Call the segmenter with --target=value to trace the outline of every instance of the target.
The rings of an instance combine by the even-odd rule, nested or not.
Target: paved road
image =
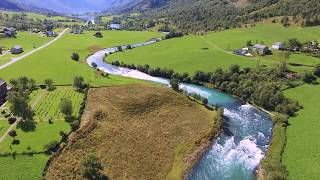
[[[9,66],[14,63],[19,61],[28,56],[29,56],[34,53],[50,45],[62,37],[64,33],[69,29],[67,28],[63,30],[57,37],[45,44],[25,54],[19,57],[15,58],[14,58],[10,61],[0,66],[0,70],[1,70]]]

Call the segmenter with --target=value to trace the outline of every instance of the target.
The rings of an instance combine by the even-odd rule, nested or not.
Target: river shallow
[[[239,101],[232,97],[216,90],[191,84],[181,83],[179,88],[189,93],[195,93],[207,98],[210,105],[217,106],[224,108],[224,128],[221,135],[212,145],[197,164],[192,168],[191,172],[187,175],[187,179],[194,180],[248,180],[255,179],[255,170],[264,156],[271,138],[272,132],[272,122],[269,115],[248,104],[242,105]],[[94,62],[100,70],[110,74],[155,82],[169,86],[169,80],[163,78],[153,77],[147,74],[138,71],[111,65],[104,62],[105,55],[117,52],[117,48],[114,47],[102,50],[88,57],[87,62],[91,67]],[[143,43],[130,45],[134,48],[151,44],[158,42],[155,40]],[[126,50],[126,45],[121,47]]]

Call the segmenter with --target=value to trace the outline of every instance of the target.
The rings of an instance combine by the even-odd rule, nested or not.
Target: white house
[[[281,50],[285,48],[284,43],[280,42],[275,42],[274,44],[273,42],[272,49],[277,50]]]

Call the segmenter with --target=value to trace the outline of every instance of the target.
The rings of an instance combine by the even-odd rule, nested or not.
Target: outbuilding
[[[274,44],[273,42],[272,49],[277,50],[281,50],[285,49],[285,47],[284,43],[280,42],[275,42]]]
[[[103,37],[102,32],[99,31],[95,33],[94,36],[98,38],[102,38]]]
[[[17,46],[12,47],[10,52],[13,54],[19,54],[23,52],[23,48],[19,45],[15,45]]]
[[[7,27],[3,29],[3,31],[6,37],[12,38],[10,37],[16,37],[16,33],[17,35],[16,30],[16,29],[12,27]]]
[[[268,47],[264,45],[260,44],[255,44],[254,47],[255,51],[256,49],[257,51],[260,55],[268,55],[266,54],[270,53],[270,51]]]

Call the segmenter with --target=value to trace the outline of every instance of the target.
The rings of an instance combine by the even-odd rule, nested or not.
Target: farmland
[[[56,118],[53,120],[63,120],[63,116],[60,111],[59,107],[60,101],[63,98],[70,98],[73,104],[73,117],[77,117],[78,114],[80,109],[80,104],[82,103],[83,99],[83,93],[76,92],[74,89],[65,87],[67,88],[57,88],[56,90],[52,91],[49,92],[45,90],[41,90],[41,89],[34,92],[32,93],[41,94],[41,98],[40,100],[34,108],[35,114],[35,119],[38,121],[47,121],[51,118]]]
[[[39,83],[40,82],[47,78],[51,78],[57,84],[71,84],[73,78],[77,75],[83,76],[90,84],[95,86],[120,84],[135,83],[139,83],[140,81],[124,78],[111,76],[108,78],[97,76],[94,70],[89,68],[85,61],[88,55],[92,49],[98,49],[123,44],[139,42],[145,41],[153,37],[159,37],[160,33],[150,32],[141,32],[109,31],[103,31],[104,38],[97,38],[93,37],[94,31],[89,31],[84,33],[86,34],[76,35],[67,33],[59,40],[48,47],[43,49],[36,53],[10,66],[5,69],[1,70],[0,75],[3,79],[8,80],[24,75],[34,79]],[[78,62],[72,61],[70,57],[73,52],[80,54],[80,61]]]
[[[30,32],[18,32],[17,37],[15,38],[6,38],[0,37],[0,45],[1,47],[5,47],[5,49],[10,50],[13,46],[17,45],[21,45],[23,48],[25,53],[30,51],[34,49],[34,47],[38,47],[44,44],[52,39],[51,37],[42,36],[41,34],[33,34]],[[16,55],[8,54],[4,56],[0,57],[0,64],[3,64],[3,60],[4,61],[9,58],[17,57],[22,55],[23,53]]]
[[[320,147],[320,143],[316,138],[320,136],[319,127],[319,120],[320,114],[319,110],[320,104],[320,100],[319,96],[320,90],[320,85],[305,85],[286,91],[286,95],[291,98],[299,101],[303,105],[303,109],[298,112],[297,116],[289,119],[290,125],[287,130],[287,143],[283,158],[284,163],[287,167],[289,171],[289,179],[317,179],[320,175],[319,169],[320,169],[319,163],[320,159],[319,151]]]
[[[105,165],[104,172],[111,179],[166,179],[179,179],[188,165],[184,159],[188,158],[199,146],[208,143],[211,136],[217,133],[218,126],[216,124],[218,121],[216,111],[211,111],[182,95],[163,87],[132,85],[125,86],[116,86],[104,88],[95,88],[89,90],[87,107],[82,120],[80,130],[72,136],[74,143],[70,143],[65,149],[51,164],[48,170],[46,179],[76,179],[81,178],[80,169],[81,157],[88,153],[93,153],[98,154]],[[105,115],[98,119],[93,115],[99,112]],[[83,134],[88,134],[84,138]]]
[[[256,58],[251,58],[243,57],[231,54],[230,51],[234,49],[240,48],[245,46],[247,41],[250,40],[254,43],[263,43],[269,46],[271,46],[273,42],[287,40],[291,38],[296,38],[302,41],[311,40],[320,40],[320,31],[318,27],[304,28],[293,27],[285,28],[278,24],[266,24],[253,27],[235,29],[218,32],[210,32],[204,36],[189,35],[184,37],[165,41],[152,45],[135,49],[112,55],[108,58],[108,62],[118,60],[128,64],[132,64],[141,65],[148,64],[154,67],[165,67],[174,69],[179,72],[187,72],[192,74],[197,70],[212,71],[219,67],[226,69],[232,64],[238,64],[243,67],[255,67],[258,63],[270,66],[274,66],[283,60],[278,57],[276,51],[275,55]],[[288,62],[308,65],[314,65],[318,59],[304,55],[292,55]],[[293,70],[297,70],[297,67],[290,66]],[[303,70],[310,68],[308,67],[303,67]]]

